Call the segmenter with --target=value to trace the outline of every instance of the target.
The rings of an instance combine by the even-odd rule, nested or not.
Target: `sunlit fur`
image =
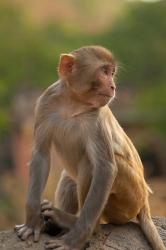
[[[143,166],[139,156],[133,144],[119,124],[108,106],[109,101],[115,96],[115,87],[111,71],[114,64],[114,60],[112,54],[104,48],[97,46],[92,46],[88,47],[84,47],[60,58],[59,69],[60,80],[48,88],[38,100],[35,115],[35,137],[32,158],[30,165],[31,169],[30,182],[27,203],[27,219],[26,223],[23,227],[19,228],[17,232],[22,239],[26,239],[30,233],[35,232],[36,224],[39,228],[40,204],[41,196],[46,183],[49,170],[49,162],[50,148],[52,144],[62,160],[64,169],[56,191],[55,209],[47,200],[42,203],[42,215],[50,218],[55,224],[59,224],[62,227],[70,229],[68,233],[59,240],[56,239],[46,245],[46,249],[53,249],[60,250],[62,246],[69,250],[76,249],[74,250],[82,249],[90,236],[98,226],[99,222],[123,224],[128,222],[131,218],[138,218],[141,227],[147,238],[155,250],[165,250],[164,245],[151,219],[148,201],[149,188],[144,179]],[[108,73],[104,74],[101,70],[101,65],[108,65]],[[99,94],[108,93],[108,96]],[[29,228],[34,229],[28,232]]]

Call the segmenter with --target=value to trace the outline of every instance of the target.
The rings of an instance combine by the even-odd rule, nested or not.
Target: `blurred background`
[[[37,98],[44,89],[57,80],[57,66],[60,53],[67,53],[81,46],[93,44],[102,45],[113,51],[119,64],[119,71],[116,81],[118,85],[117,90],[117,97],[111,105],[112,110],[122,126],[134,142],[142,158],[145,168],[145,173],[147,180],[154,192],[150,197],[152,215],[166,215],[166,81],[166,1],[102,0],[46,0],[0,0],[0,222],[0,230],[12,227],[16,223],[22,223],[25,215],[24,208],[28,179],[28,162],[30,158],[33,135],[33,116],[34,106]],[[54,200],[54,190],[59,177],[60,170],[57,169],[60,163],[52,152],[52,168],[44,197]]]

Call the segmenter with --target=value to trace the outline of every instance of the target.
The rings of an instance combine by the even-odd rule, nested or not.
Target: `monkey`
[[[133,218],[137,219],[143,232],[154,250],[164,250],[166,249],[152,220],[149,205],[148,198],[151,191],[145,180],[144,175],[143,165],[136,149],[134,145],[116,119],[109,106],[110,102],[114,99],[116,92],[116,87],[114,79],[116,72],[117,64],[112,52],[101,46],[86,46],[67,54],[61,54],[58,68],[59,80],[47,88],[37,101],[35,112],[34,140],[30,165],[30,178],[27,197],[26,208],[26,220],[25,224],[15,226],[16,233],[22,240],[26,240],[29,236],[34,235],[34,241],[38,241],[40,233],[43,227],[43,221],[46,219],[50,222],[67,230],[65,234],[45,243],[45,249],[68,250],[78,250],[83,249],[86,243],[101,223],[125,224]],[[42,201],[42,195],[48,178],[50,166],[50,149],[52,145],[63,161],[63,170],[56,190],[55,201],[55,207],[47,200]]]

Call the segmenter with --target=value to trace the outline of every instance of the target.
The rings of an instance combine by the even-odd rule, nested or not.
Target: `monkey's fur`
[[[59,68],[59,73],[60,79],[46,90],[38,100],[36,108],[35,121],[34,143],[30,168],[30,179],[26,210],[26,223],[20,226],[16,226],[16,231],[19,237],[23,240],[27,239],[30,235],[34,234],[34,240],[37,241],[41,230],[43,220],[41,216],[46,217],[49,221],[69,230],[65,235],[46,243],[45,249],[70,250],[75,250],[82,249],[100,222],[121,224],[126,223],[133,218],[137,218],[144,233],[152,246],[154,250],[164,250],[166,249],[152,221],[149,208],[148,197],[150,189],[145,182],[142,163],[136,150],[131,141],[120,126],[108,106],[108,104],[115,94],[115,84],[113,79],[115,71],[115,63],[111,52],[104,48],[99,46],[90,46],[81,48],[69,54],[62,54],[60,59]],[[63,161],[64,167],[56,192],[55,209],[48,201],[44,201],[41,205],[41,196],[46,183],[49,172],[50,158],[50,148],[52,144]]]

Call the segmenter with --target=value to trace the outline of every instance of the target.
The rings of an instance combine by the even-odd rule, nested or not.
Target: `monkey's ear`
[[[59,66],[58,70],[60,75],[62,76],[66,76],[71,73],[75,62],[75,57],[71,54],[61,54],[60,59]]]

